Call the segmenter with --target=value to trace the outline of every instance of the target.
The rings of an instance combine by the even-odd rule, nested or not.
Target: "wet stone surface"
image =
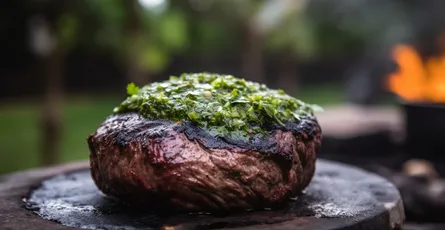
[[[324,160],[318,160],[316,174],[306,192],[295,200],[290,200],[286,206],[281,209],[254,211],[226,216],[216,216],[200,214],[166,215],[157,215],[150,212],[150,206],[144,211],[134,209],[102,195],[98,190],[91,179],[88,169],[60,175],[43,181],[41,186],[32,192],[26,202],[26,207],[34,212],[43,219],[51,220],[66,226],[93,229],[157,229],[167,226],[175,226],[175,229],[198,229],[241,228],[260,224],[268,226],[282,226],[275,229],[286,229],[285,225],[290,226],[299,226],[305,229],[314,229],[309,226],[318,226],[316,229],[362,229],[366,227],[372,227],[369,229],[397,229],[403,221],[403,206],[398,192],[393,185],[383,178],[356,168]],[[312,222],[320,222],[316,225]]]

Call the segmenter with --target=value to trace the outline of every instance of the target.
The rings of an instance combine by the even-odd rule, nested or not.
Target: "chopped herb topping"
[[[194,74],[183,74],[179,77],[173,76],[167,81],[152,83],[140,88],[132,83],[127,86],[129,97],[114,109],[115,114],[132,111],[137,111],[143,116],[149,118],[167,119],[176,122],[190,121],[196,125],[208,131],[214,136],[223,135],[238,138],[247,138],[249,134],[261,132],[264,125],[276,124],[284,126],[286,122],[298,121],[301,116],[313,116],[314,112],[321,109],[316,105],[311,105],[288,95],[282,90],[276,90],[270,89],[263,84],[255,83],[229,75],[222,75],[206,73],[198,73]]]
[[[139,89],[139,87],[138,87],[133,83],[131,83],[127,85],[127,94],[129,95],[133,95],[138,93]]]

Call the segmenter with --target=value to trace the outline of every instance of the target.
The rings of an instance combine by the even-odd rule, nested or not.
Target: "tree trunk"
[[[140,64],[139,55],[140,49],[139,45],[141,41],[142,29],[142,9],[138,1],[139,0],[122,0],[125,10],[125,26],[124,30],[127,50],[126,49],[127,61],[127,81],[132,82],[138,85],[143,85],[148,83],[149,77],[148,70]]]
[[[47,14],[36,14],[31,20],[30,18],[30,45],[34,53],[38,58],[38,65],[36,68],[44,83],[44,90],[43,94],[40,120],[41,142],[42,145],[39,159],[41,164],[45,165],[49,165],[57,163],[59,158],[62,126],[62,117],[61,110],[63,94],[63,69],[62,71],[63,61],[62,52],[57,41],[55,23],[51,23]]]
[[[297,68],[296,64],[296,60],[294,59],[292,54],[288,53],[283,55],[280,67],[279,73],[276,84],[277,88],[283,89],[286,93],[288,93],[292,95],[297,95],[298,93],[298,83],[299,81]]]
[[[43,145],[41,159],[41,163],[44,165],[49,165],[58,163],[60,153],[60,149],[62,128],[62,113],[63,85],[63,61],[61,53],[56,47],[55,50],[48,56],[43,58],[42,63],[45,84],[45,88],[43,104],[42,119],[41,123],[43,132],[42,141]]]
[[[256,29],[251,22],[246,22],[243,28],[243,41],[244,39],[242,52],[241,63],[242,77],[250,80],[255,81],[262,83],[266,83],[266,80],[264,72],[264,68],[262,47],[262,37],[260,33]]]
[[[138,57],[136,52],[130,51],[127,60],[127,79],[128,83],[132,82],[140,86],[144,85],[148,83],[149,79],[148,71],[146,70],[138,63],[139,61]],[[132,40],[134,39],[129,39]]]

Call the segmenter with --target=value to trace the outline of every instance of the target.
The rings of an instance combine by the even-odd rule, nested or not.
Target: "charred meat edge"
[[[314,174],[316,155],[321,143],[321,129],[315,117],[304,117],[298,122],[286,123],[285,127],[273,126],[267,128],[268,134],[255,134],[248,141],[236,140],[225,137],[213,137],[204,130],[189,123],[177,123],[167,120],[149,120],[134,112],[109,116],[95,132],[88,137],[92,178],[99,189],[105,194],[131,204],[158,210],[200,212],[229,211],[253,209],[276,206],[285,203],[290,197],[298,195],[310,182]]]

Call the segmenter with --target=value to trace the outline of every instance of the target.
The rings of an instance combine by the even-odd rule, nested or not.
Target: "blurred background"
[[[396,100],[386,86],[388,76],[398,69],[391,54],[396,44],[407,44],[418,51],[419,59],[436,55],[441,48],[439,36],[445,27],[445,2],[440,0],[354,0],[284,0],[280,1],[264,0],[75,0],[71,1],[49,0],[12,0],[3,2],[0,11],[0,77],[0,174],[38,166],[76,160],[88,159],[87,136],[96,130],[99,124],[126,95],[125,87],[130,81],[140,85],[166,79],[171,75],[178,75],[184,72],[199,72],[203,71],[231,74],[251,80],[265,83],[274,88],[280,88],[301,99],[324,106],[350,104],[369,106],[394,104]]]
[[[353,164],[383,176],[395,184],[403,196],[408,222],[444,222],[445,204],[445,143],[443,139],[445,133],[445,1],[437,0],[243,0],[3,0],[0,12],[0,174],[71,161],[88,160],[89,154],[86,139],[126,96],[126,85],[131,82],[142,85],[186,72],[213,72],[233,75],[283,89],[288,93],[305,101],[323,106],[325,111],[317,115],[323,130],[323,143],[319,157]],[[445,222],[437,228],[413,226],[409,229],[445,229]]]

